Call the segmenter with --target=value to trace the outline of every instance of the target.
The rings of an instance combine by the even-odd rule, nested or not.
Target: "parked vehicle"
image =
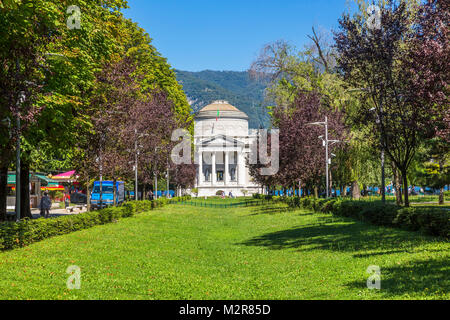
[[[70,196],[70,203],[75,204],[87,204],[87,196],[85,194],[79,193],[72,193]]]
[[[113,181],[102,181],[102,190],[100,190],[100,182],[95,180],[93,190],[91,194],[91,206],[95,208],[105,207],[113,205],[114,201],[114,186]],[[116,181],[116,204],[122,204],[125,200],[125,184],[121,181]],[[101,196],[101,202],[100,199],[100,194]]]

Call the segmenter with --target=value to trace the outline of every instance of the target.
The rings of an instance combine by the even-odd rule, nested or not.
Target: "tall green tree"
[[[348,83],[355,88],[361,88],[359,96],[360,103],[359,116],[356,122],[363,126],[371,127],[373,141],[381,141],[381,146],[401,173],[403,180],[403,187],[406,206],[409,206],[407,173],[421,139],[432,136],[431,128],[432,116],[426,106],[414,104],[404,76],[405,65],[402,58],[408,54],[410,48],[405,41],[413,34],[414,11],[409,9],[407,1],[398,1],[390,0],[379,2],[381,15],[379,28],[374,27],[367,22],[365,11],[360,6],[361,10],[352,16],[345,14],[339,21],[339,30],[335,35],[339,69]]]

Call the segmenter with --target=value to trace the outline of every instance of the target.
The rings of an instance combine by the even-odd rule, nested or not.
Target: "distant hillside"
[[[205,106],[216,100],[226,100],[247,114],[250,119],[249,124],[251,128],[267,127],[269,121],[269,117],[263,103],[264,99],[264,91],[267,86],[267,83],[252,81],[247,72],[221,71],[213,71],[209,70],[198,72],[189,72],[176,70],[177,78],[179,82],[182,86],[194,111],[197,112]]]

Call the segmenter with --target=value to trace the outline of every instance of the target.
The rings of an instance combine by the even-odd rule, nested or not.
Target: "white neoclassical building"
[[[239,110],[225,101],[215,101],[198,112],[195,118],[195,125],[194,134],[196,163],[198,164],[198,169],[196,185],[199,197],[210,196],[214,196],[219,192],[223,191],[228,196],[231,191],[234,196],[244,196],[243,190],[247,191],[249,196],[250,194],[261,192],[261,188],[253,182],[246,165],[246,159],[250,151],[250,146],[257,138],[257,130],[249,130],[248,117],[245,113]]]

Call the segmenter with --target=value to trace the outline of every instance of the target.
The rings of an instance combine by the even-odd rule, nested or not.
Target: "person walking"
[[[52,202],[49,196],[48,197],[48,192],[45,192],[43,198],[42,196],[41,201],[39,207],[39,208],[41,212],[41,216],[46,217],[44,218],[49,218],[51,206],[52,206]]]
[[[70,205],[70,197],[69,195],[65,193],[64,195],[64,199],[65,209],[67,209]]]

